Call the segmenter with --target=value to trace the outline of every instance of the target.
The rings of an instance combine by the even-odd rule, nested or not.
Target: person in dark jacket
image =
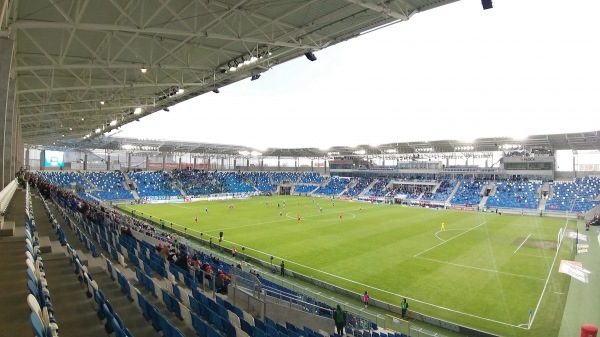
[[[344,312],[341,308],[339,304],[338,304],[336,309],[333,313],[333,316],[336,327],[337,333],[340,337],[344,335],[344,329],[346,318],[346,316]]]

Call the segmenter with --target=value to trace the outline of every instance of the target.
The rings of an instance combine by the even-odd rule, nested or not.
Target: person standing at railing
[[[367,291],[366,290],[363,296],[363,301],[365,305],[365,308],[367,308],[369,303],[369,295]]]
[[[402,319],[404,319],[406,315],[407,310],[409,306],[408,302],[407,301],[405,297],[401,303],[401,315]]]
[[[346,315],[342,309],[341,308],[339,304],[338,304],[336,309],[333,313],[333,317],[336,327],[337,333],[340,337],[344,335],[344,328],[346,320]]]

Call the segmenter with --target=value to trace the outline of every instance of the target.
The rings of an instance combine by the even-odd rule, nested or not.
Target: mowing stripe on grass
[[[517,277],[523,278],[540,281],[544,281],[545,279],[544,278],[540,278],[524,275],[511,273],[503,272],[497,270],[475,267],[466,265],[458,264],[450,262],[427,258],[421,257],[416,257],[420,259],[421,259],[450,265],[465,268],[472,269],[489,272],[500,274]]]
[[[542,301],[542,299],[546,290],[556,261],[560,250],[560,245],[556,251],[555,256],[552,262],[552,264],[549,270],[548,275],[537,304],[535,309],[529,321],[528,328],[526,329],[530,329],[534,321]],[[568,223],[569,223],[570,219],[567,217],[564,227],[563,226],[563,231],[566,231]]]
[[[532,234],[530,233],[525,239],[517,248],[513,253],[516,253],[523,245],[528,239]]]
[[[437,247],[465,234],[487,223],[487,221],[469,229],[462,233],[458,234],[458,235],[440,243],[421,252],[413,256],[415,258],[422,254],[427,252]]]
[[[405,298],[418,303],[462,315],[495,323],[498,324],[512,327],[526,330],[527,328],[522,327],[521,325],[528,325],[526,324],[515,325],[510,323],[500,321],[463,312],[453,309],[427,302],[423,301],[403,295],[394,293],[380,288],[375,287],[372,285],[363,283],[346,278],[318,269],[295,262],[287,259],[288,265],[293,264],[300,266],[304,268],[312,270],[316,272],[324,274],[347,282],[352,283],[359,285],[363,287],[367,287],[375,290],[395,296]],[[252,249],[262,254],[269,255],[265,252],[259,251],[260,250]],[[277,259],[281,259],[279,256],[273,256]],[[481,224],[476,227],[482,226]]]
[[[538,258],[542,258],[546,259],[547,257],[543,255],[538,255],[523,253],[517,253],[516,255],[526,256]]]

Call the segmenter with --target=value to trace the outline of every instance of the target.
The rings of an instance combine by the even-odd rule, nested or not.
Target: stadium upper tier
[[[209,195],[237,193],[249,194],[270,193],[286,193],[358,199],[363,201],[390,202],[439,207],[461,206],[483,209],[507,208],[520,210],[558,212],[587,212],[600,204],[600,177],[586,177],[567,182],[558,182],[534,180],[518,177],[511,179],[459,179],[444,177],[434,180],[413,174],[395,177],[386,176],[350,177],[328,176],[313,172],[308,173],[290,172],[210,172],[195,170],[175,170],[166,172],[76,172],[44,172],[39,175],[52,184],[68,190],[75,190],[82,197],[95,202],[104,201],[149,199],[158,200],[174,200],[188,198],[201,198]]]

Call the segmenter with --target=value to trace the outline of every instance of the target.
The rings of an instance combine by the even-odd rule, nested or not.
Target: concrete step
[[[13,221],[6,221],[2,220],[0,224],[0,236],[14,236],[15,234],[15,222]]]

